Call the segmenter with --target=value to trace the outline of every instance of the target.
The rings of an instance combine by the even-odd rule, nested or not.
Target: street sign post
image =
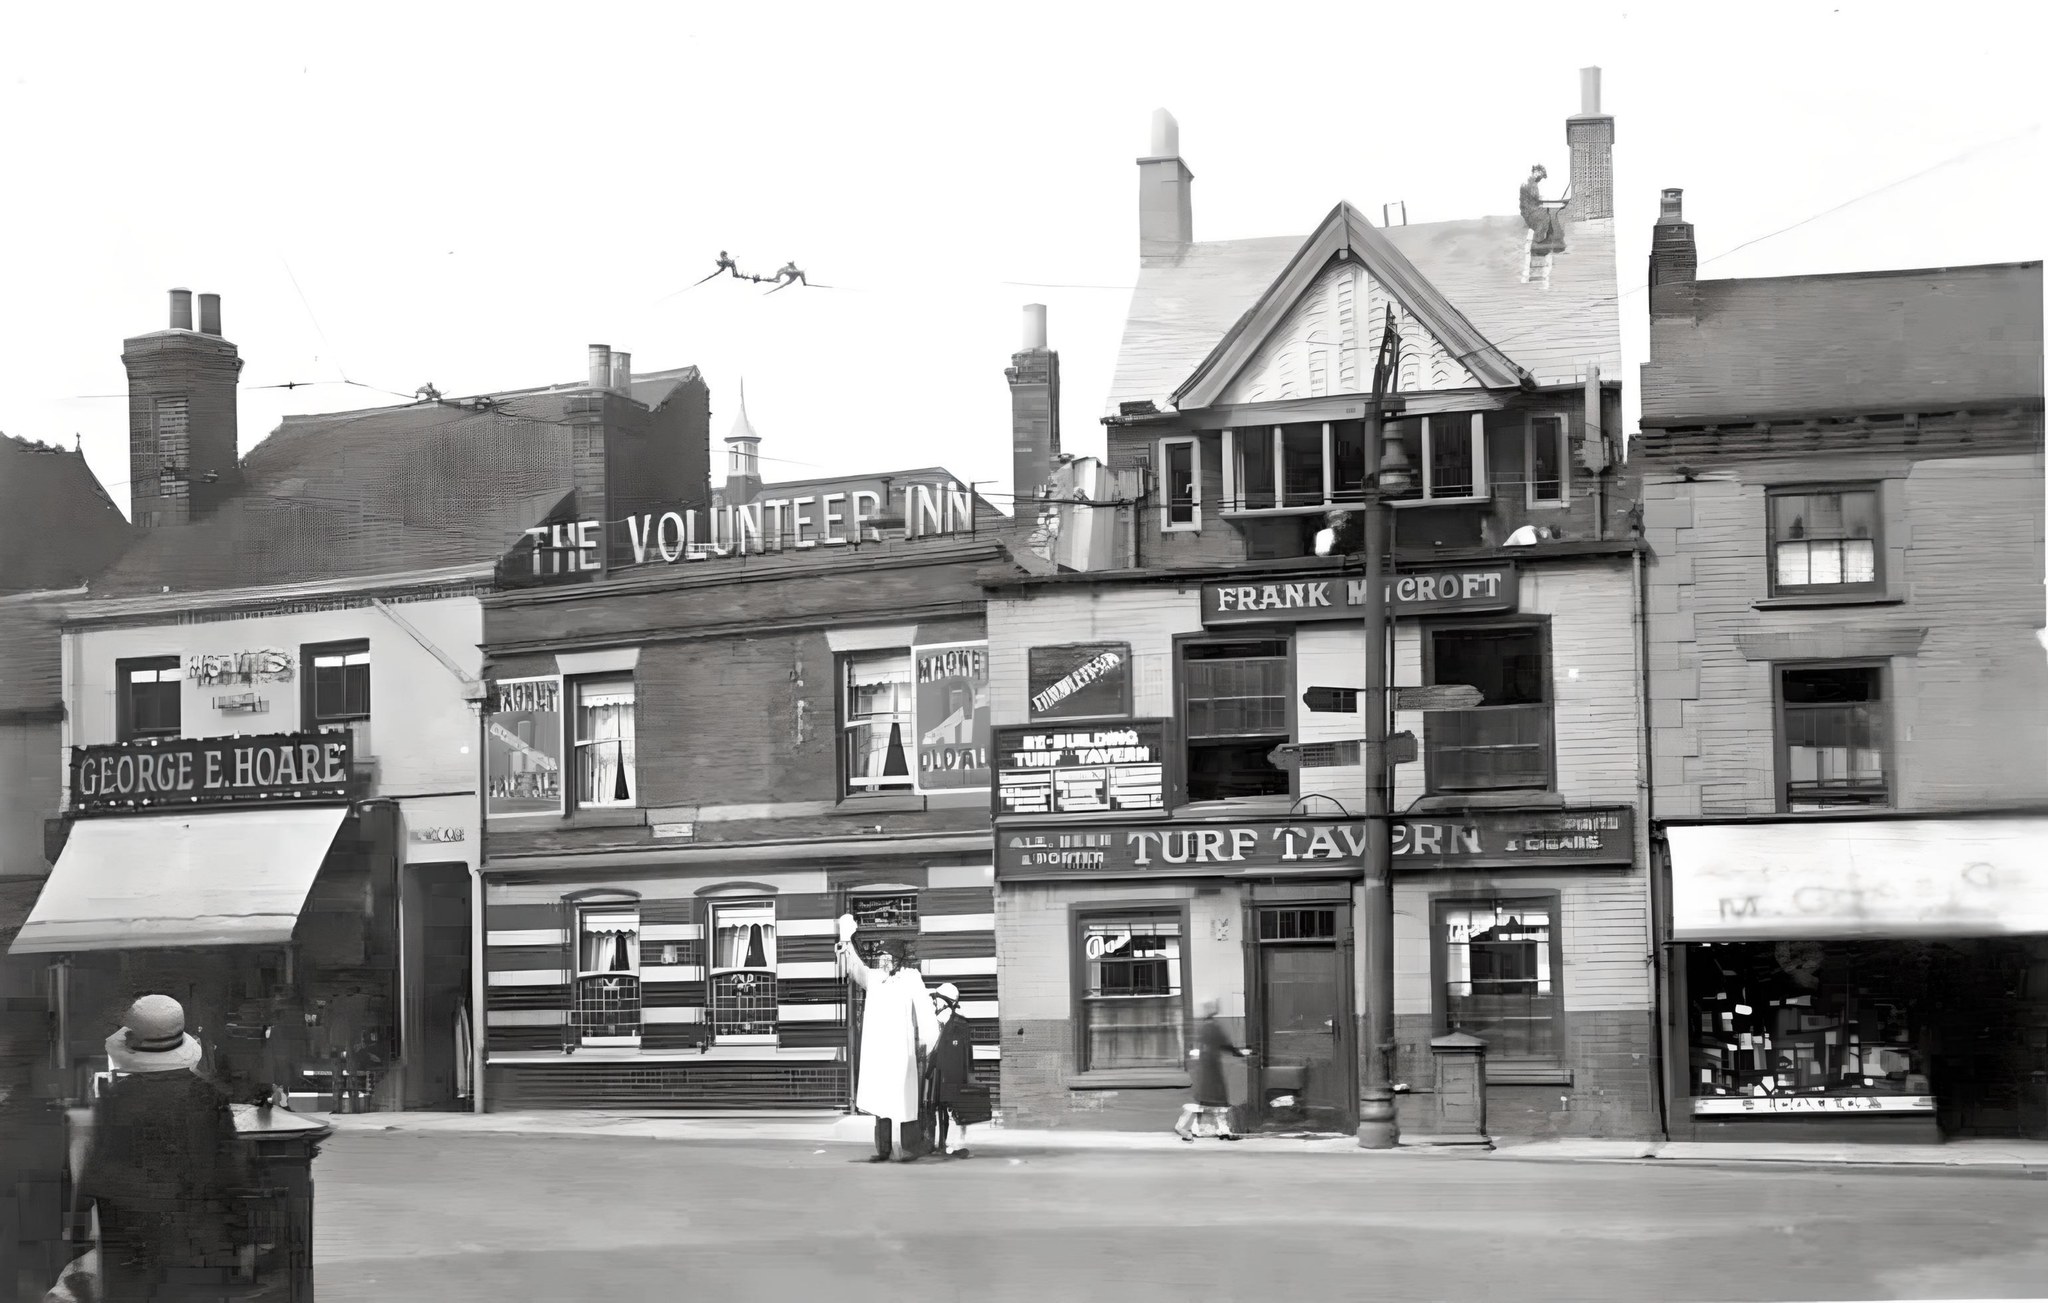
[[[1475,687],[1459,684],[1394,687],[1394,709],[1398,711],[1425,711],[1465,709],[1479,706],[1483,700],[1483,694]]]
[[[1300,769],[1351,766],[1361,763],[1362,749],[1368,743],[1357,738],[1323,742],[1282,744],[1268,753],[1267,760],[1281,769]],[[1410,763],[1418,758],[1419,750],[1416,736],[1408,731],[1389,735],[1384,743],[1387,764]]]
[[[1359,689],[1315,686],[1307,689],[1303,694],[1302,700],[1308,710],[1315,713],[1357,713]]]

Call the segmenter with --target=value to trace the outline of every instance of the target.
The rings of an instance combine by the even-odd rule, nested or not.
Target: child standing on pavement
[[[1225,1141],[1236,1141],[1238,1137],[1231,1128],[1229,1118],[1230,1102],[1228,1086],[1223,1074],[1223,1060],[1226,1054],[1248,1059],[1250,1053],[1234,1044],[1218,1019],[1219,1007],[1215,1000],[1202,1001],[1195,1047],[1190,1051],[1195,1101],[1185,1106],[1174,1129],[1183,1141],[1192,1143],[1197,1130],[1206,1124],[1210,1133]]]

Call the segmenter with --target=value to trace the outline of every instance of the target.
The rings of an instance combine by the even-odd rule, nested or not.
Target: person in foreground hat
[[[204,1051],[185,1029],[183,1007],[167,995],[147,995],[135,1001],[105,1045],[115,1078],[104,1087],[95,1106],[90,1145],[76,1191],[81,1204],[96,1208],[99,1221],[99,1297],[109,1303],[155,1303],[220,1299],[231,1286],[244,1243],[250,1242],[237,1211],[237,1195],[251,1187],[250,1173],[225,1090],[196,1073]]]
[[[840,917],[835,951],[845,965],[850,979],[865,991],[855,1108],[875,1117],[875,1162],[889,1162],[900,1140],[903,1161],[914,1161],[919,1155],[918,1137],[923,1058],[937,1039],[938,1027],[930,996],[919,973],[907,965],[908,949],[900,940],[885,942],[876,967],[869,968],[851,943],[856,924],[851,914]]]
[[[926,1072],[926,1110],[933,1127],[932,1147],[941,1157],[966,1158],[971,1154],[964,1144],[965,1130],[970,1123],[987,1120],[986,1092],[977,1088],[972,1080],[972,1045],[970,1027],[960,1011],[961,993],[952,982],[942,983],[933,994],[939,1026],[937,1041],[929,1057]],[[948,1150],[948,1142],[951,1124],[960,1126],[961,1148]]]

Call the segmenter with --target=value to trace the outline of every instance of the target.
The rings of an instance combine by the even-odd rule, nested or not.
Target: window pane
[[[1471,630],[1439,629],[1432,632],[1432,684],[1464,684],[1480,689],[1483,704],[1489,706],[1540,704],[1548,700],[1545,666],[1545,631],[1539,627],[1528,626],[1515,628]]]
[[[1774,542],[1774,574],[1778,588],[1875,583],[1879,528],[1877,493],[1867,490],[1772,495],[1770,502],[1771,531]]]
[[[846,716],[841,733],[849,790],[871,790],[911,786],[908,753],[912,686],[909,653],[905,650],[847,656],[845,660],[845,690]]]
[[[1276,505],[1275,486],[1276,467],[1274,462],[1272,431],[1270,427],[1236,430],[1234,438],[1238,458],[1237,490],[1245,509],[1271,508]]]
[[[772,907],[752,906],[739,909],[720,909],[715,911],[711,966],[716,970],[745,969],[773,972],[776,966],[776,925]]]
[[[1777,564],[1777,581],[1780,586],[1800,586],[1810,582],[1809,544],[1802,542],[1782,542],[1775,545]]]
[[[1875,583],[1875,547],[1873,541],[1866,538],[1853,538],[1841,544],[1842,554],[1841,570],[1843,583]]]
[[[1323,478],[1323,427],[1319,422],[1282,426],[1282,466],[1284,478],[1284,506],[1319,505],[1325,501]]]
[[[1167,444],[1164,450],[1164,474],[1169,522],[1175,524],[1192,524],[1195,518],[1196,485],[1195,472],[1195,445],[1188,443]]]
[[[1431,498],[1460,498],[1473,496],[1475,481],[1470,414],[1459,414],[1427,417],[1430,477],[1428,493]]]
[[[1183,1060],[1181,927],[1179,917],[1146,915],[1084,919],[1077,941],[1085,964],[1081,1011],[1085,1022],[1087,1068],[1178,1068]]]
[[[1366,455],[1363,422],[1353,420],[1333,423],[1332,435],[1334,468],[1333,495],[1337,502],[1362,503]]]
[[[1529,468],[1532,500],[1538,502],[1558,502],[1563,498],[1563,422],[1556,418],[1531,418],[1530,433],[1530,461]]]
[[[1805,537],[1806,498],[1802,495],[1783,494],[1770,497],[1770,511],[1772,538],[1777,541],[1797,540]]]
[[[631,805],[635,791],[634,690],[629,683],[596,683],[577,685],[574,734],[578,768],[578,803],[604,805]]]
[[[1506,902],[1483,906],[1456,906],[1442,912],[1446,1008],[1450,1027],[1486,1039],[1490,1055],[1512,1057],[1548,1057],[1557,1054],[1555,1030],[1555,983],[1551,965],[1551,915],[1547,905]]]
[[[1800,809],[1814,804],[1881,803],[1887,795],[1883,756],[1885,726],[1879,672],[1873,667],[1830,667],[1784,670],[1781,677],[1784,712],[1783,734],[1788,802]]]

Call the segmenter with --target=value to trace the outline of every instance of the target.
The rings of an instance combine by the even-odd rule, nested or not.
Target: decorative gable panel
[[[1227,406],[1368,392],[1388,306],[1391,302],[1402,343],[1393,390],[1405,392],[1483,387],[1480,381],[1429,331],[1356,262],[1334,262],[1301,297],[1226,389],[1221,400]]]

